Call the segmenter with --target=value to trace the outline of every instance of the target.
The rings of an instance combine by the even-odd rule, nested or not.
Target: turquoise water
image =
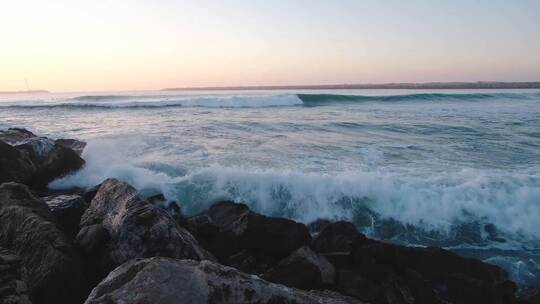
[[[168,199],[177,201],[186,215],[199,212],[218,199],[232,199],[244,202],[263,214],[288,217],[307,223],[318,218],[343,219],[351,220],[363,231],[373,237],[401,243],[443,246],[502,266],[511,271],[516,281],[525,284],[539,284],[540,196],[540,90],[448,90],[426,91],[400,90],[348,90],[344,91],[271,91],[171,92],[71,93],[0,96],[0,128],[21,127],[52,137],[73,137],[86,140],[89,144],[83,155],[88,164],[81,172],[54,182],[50,187],[91,186],[108,177],[115,177],[128,181],[147,194],[163,191]]]

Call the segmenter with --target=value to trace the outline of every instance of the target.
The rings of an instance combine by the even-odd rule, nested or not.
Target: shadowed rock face
[[[377,303],[487,303],[495,304],[500,303],[515,303],[514,293],[516,288],[514,283],[508,280],[505,272],[499,268],[474,259],[467,259],[443,249],[431,247],[421,248],[401,246],[368,239],[361,234],[352,242],[348,265],[342,265],[338,271],[338,290],[345,294],[357,297],[362,300]]]
[[[0,182],[6,182],[11,181],[24,183],[32,187],[43,189],[53,180],[71,173],[81,168],[84,164],[84,160],[66,143],[62,142],[58,143],[46,137],[39,137],[28,131],[23,129],[9,129],[0,131]],[[77,149],[84,149],[83,143],[75,140],[71,145]]]
[[[26,271],[24,269],[20,264],[22,260],[12,252],[4,248],[0,247],[0,303],[5,304],[31,304],[28,294],[28,290],[25,278]]]
[[[24,183],[28,183],[36,171],[36,167],[30,159],[27,154],[0,140],[0,183],[13,181]]]
[[[360,235],[356,228],[353,224],[349,222],[340,221],[334,223],[328,224],[321,230],[313,240],[312,245],[313,249],[317,252],[323,253],[336,252],[349,251],[351,242],[358,236]]]
[[[279,283],[289,286],[307,290],[315,289],[319,289],[330,286],[334,283],[335,275],[335,270],[333,265],[329,263],[325,257],[318,255],[308,247],[301,247],[276,265],[262,276],[265,279],[272,282]]]
[[[214,205],[206,212],[188,219],[188,226],[209,250],[223,260],[244,250],[256,255],[260,253],[278,261],[297,249],[310,243],[311,237],[305,225],[287,219],[268,217],[250,211],[246,205],[229,202],[223,202]]]
[[[86,244],[92,244],[92,247],[99,248],[92,239],[94,235],[92,231],[100,231],[102,227],[107,231],[110,237],[102,237],[103,233],[96,234],[104,243],[105,250],[103,258],[110,262],[110,267],[116,267],[133,258],[160,256],[200,260],[214,258],[199,246],[198,243],[188,231],[178,225],[165,210],[149,203],[132,186],[114,179],[108,179],[102,183],[90,205],[81,218],[81,233],[88,234],[84,236],[80,235],[76,239],[84,239]],[[90,232],[87,227],[101,224],[101,228],[94,228]],[[85,251],[92,251],[81,244]],[[104,274],[112,269],[103,269]]]
[[[76,236],[79,230],[79,223],[82,216],[88,205],[81,195],[73,194],[69,195],[63,194],[65,195],[54,195],[41,198],[48,206],[51,212],[55,217],[57,222],[65,232],[72,237]]]
[[[63,232],[59,230],[46,204],[33,196],[26,186],[14,183],[5,183],[0,186],[0,234],[0,246],[10,249],[21,258],[21,264],[26,270],[27,281],[33,303],[77,303],[84,294],[84,273],[81,258],[74,249],[69,239]]]
[[[187,303],[198,304],[243,303],[247,304],[254,303],[261,304],[268,303],[301,304],[313,303],[330,304],[361,303],[357,300],[331,292],[308,292],[267,282],[255,276],[242,273],[232,268],[207,261],[177,260],[166,258],[151,258],[142,260],[132,260],[119,267],[109,274],[92,292],[85,303],[89,304],[110,303],[133,303],[146,304],[155,303],[168,304]]]

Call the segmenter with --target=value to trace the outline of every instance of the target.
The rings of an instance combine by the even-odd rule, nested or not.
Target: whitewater
[[[540,99],[539,90],[313,90],[309,91],[188,91],[98,92],[0,95],[0,128],[23,127],[54,138],[71,137],[87,141],[88,145],[83,154],[87,166],[77,173],[53,182],[51,188],[90,187],[109,177],[115,177],[130,183],[147,195],[162,193],[171,201],[176,201],[186,216],[200,212],[216,201],[224,199],[247,203],[254,210],[268,215],[283,216],[307,223],[321,218],[350,220],[364,233],[383,240],[420,246],[440,246],[502,266],[512,274],[512,278],[523,285],[540,283]]]

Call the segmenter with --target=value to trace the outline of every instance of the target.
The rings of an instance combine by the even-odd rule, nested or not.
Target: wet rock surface
[[[179,226],[166,211],[148,202],[132,186],[114,179],[109,179],[103,182],[88,208],[83,215],[80,223],[81,231],[77,237],[78,241],[87,238],[82,236],[88,232],[89,226],[100,225],[110,236],[105,245],[106,254],[105,259],[109,261],[111,266],[115,267],[133,258],[161,256],[200,260],[212,257],[205,250],[201,248],[193,236],[185,229]],[[101,241],[90,241],[81,243],[85,250],[90,251],[86,243],[99,243],[105,239],[92,233],[93,238],[97,238]],[[113,269],[104,269],[101,271],[106,272]],[[101,265],[108,265],[104,261]]]
[[[255,276],[242,273],[233,268],[206,261],[177,260],[166,258],[152,258],[141,260],[133,260],[117,268],[93,290],[85,303],[89,304],[108,303],[167,303],[210,303],[214,304],[223,303],[288,303],[292,304],[313,303],[362,303],[355,299],[331,292],[308,292],[267,282]]]
[[[81,168],[84,164],[84,160],[72,148],[65,144],[58,144],[54,140],[44,137],[39,137],[29,131],[22,129],[13,128],[6,130],[0,130],[0,182],[8,182],[10,181],[24,183],[31,187],[39,189],[45,189],[48,183],[57,178],[70,174]],[[78,149],[83,149],[82,142],[76,145]]]
[[[10,249],[21,258],[21,264],[26,270],[29,292],[34,303],[73,303],[79,301],[84,292],[84,269],[81,257],[72,245],[70,238],[59,229],[52,214],[45,203],[34,196],[25,185],[14,183],[4,183],[0,187],[0,246]]]
[[[26,272],[21,265],[21,259],[11,251],[4,248],[0,247],[0,304],[31,304],[31,302],[28,293],[28,289],[25,278],[25,274]]]
[[[231,202],[222,202],[214,205],[206,212],[188,219],[188,225],[205,246],[221,260],[225,260],[231,256],[247,249],[254,255],[261,254],[278,260],[284,258],[293,251],[303,246],[310,245],[311,237],[305,225],[286,219],[263,216],[252,211],[245,205]]]

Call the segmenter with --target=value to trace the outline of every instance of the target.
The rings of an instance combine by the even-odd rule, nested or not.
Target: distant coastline
[[[395,83],[373,84],[340,84],[318,85],[290,85],[262,86],[217,86],[195,87],[187,87],[165,88],[161,91],[177,91],[200,90],[205,90],[209,91],[216,90],[300,90],[304,89],[315,90],[344,89],[540,89],[540,82],[430,82],[428,83]]]
[[[26,90],[22,91],[0,91],[0,94],[27,94],[44,93],[50,93],[49,91],[45,90]]]

